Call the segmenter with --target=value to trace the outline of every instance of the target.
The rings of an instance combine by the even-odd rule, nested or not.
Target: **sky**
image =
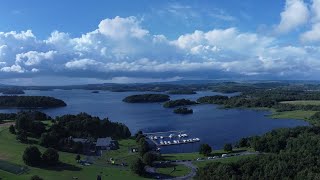
[[[182,80],[207,80],[211,79],[246,80],[319,80],[320,70],[320,0],[227,0],[223,1],[215,0],[183,0],[178,1],[170,0],[133,0],[70,0],[66,1],[60,0],[51,1],[47,0],[0,0],[0,84],[35,85],[58,85],[100,83],[119,83],[162,82]]]

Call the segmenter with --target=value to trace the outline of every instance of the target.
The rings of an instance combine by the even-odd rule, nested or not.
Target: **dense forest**
[[[211,163],[204,167],[199,169],[196,179],[206,180],[223,179],[237,179],[241,180],[250,179],[254,180],[257,179],[320,179],[320,155],[319,157],[320,149],[320,127],[299,127],[297,128],[275,130],[262,136],[243,139],[239,142],[239,146],[251,146],[254,150],[266,153],[255,157],[244,159],[234,163],[229,164],[215,163]]]
[[[197,100],[200,103],[204,103],[217,104],[222,105],[227,108],[241,107],[254,108],[273,108],[277,111],[284,111],[303,110],[307,110],[320,111],[320,105],[300,105],[280,103],[284,101],[305,100],[320,100],[320,91],[302,91],[294,90],[272,89],[263,89],[265,90],[259,89],[261,90],[252,90],[249,92],[244,92],[240,95],[231,97],[223,96],[208,96],[202,97]]]
[[[184,89],[180,89],[182,90],[174,90],[168,91],[168,94],[196,94],[196,92],[192,90]]]
[[[25,94],[25,93],[22,89],[18,88],[2,88],[1,90],[0,88],[0,93],[7,95],[12,95]]]
[[[131,103],[145,103],[160,102],[164,102],[170,100],[170,97],[168,95],[162,94],[141,94],[139,95],[132,95],[127,97],[123,99],[124,102]]]
[[[112,122],[107,118],[101,119],[98,117],[94,117],[85,113],[81,113],[77,115],[66,115],[58,117],[53,119],[43,113],[34,111],[29,111],[25,112],[21,112],[17,113],[14,117],[16,121],[15,130],[12,130],[13,134],[16,130],[17,139],[23,142],[28,142],[28,137],[39,138],[39,144],[43,146],[57,149],[63,151],[77,153],[82,153],[82,144],[73,142],[69,137],[78,138],[83,138],[96,139],[102,137],[111,137],[117,139],[129,138],[131,135],[129,128],[125,125],[120,123]],[[46,128],[46,124],[42,122],[46,116],[47,119],[51,119],[52,125]],[[0,114],[3,116],[10,116],[10,114]]]
[[[62,100],[51,97],[41,96],[0,96],[0,107],[3,108],[19,107],[20,108],[46,108],[61,107],[66,106],[66,103],[63,101]]]
[[[172,100],[168,101],[163,104],[163,107],[168,108],[172,108],[180,106],[184,106],[197,104],[197,102],[186,99],[180,99],[176,100]]]

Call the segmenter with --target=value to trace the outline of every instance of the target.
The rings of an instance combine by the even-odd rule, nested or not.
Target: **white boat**
[[[160,136],[160,139],[163,139],[163,136]]]
[[[171,144],[171,142],[169,141],[166,143]]]
[[[162,141],[160,141],[160,144],[163,145],[165,143]]]
[[[167,144],[167,141],[164,141],[164,144]]]
[[[177,144],[177,141],[175,140],[172,142],[175,144]]]
[[[158,139],[157,136],[154,136],[154,139],[157,140]]]

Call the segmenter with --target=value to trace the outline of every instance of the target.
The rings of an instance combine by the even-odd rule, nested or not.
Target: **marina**
[[[200,138],[195,137],[191,137],[186,133],[183,131],[169,131],[165,132],[161,132],[149,133],[145,133],[148,139],[152,142],[157,146],[167,146],[184,144],[195,143],[200,142]]]

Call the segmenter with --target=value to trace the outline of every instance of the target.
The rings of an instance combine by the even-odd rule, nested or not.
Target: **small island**
[[[175,109],[173,112],[177,114],[192,114],[193,112],[193,110],[185,107],[182,107]]]
[[[43,96],[0,96],[0,108],[49,108],[62,107],[66,106],[66,103],[63,101],[62,100],[51,97]]]
[[[20,89],[11,88],[9,89],[4,89],[0,90],[1,93],[5,95],[14,95],[25,94],[25,92],[24,91]]]
[[[170,100],[170,96],[163,94],[142,94],[138,95],[132,95],[127,97],[123,99],[124,102],[131,103],[147,103],[160,102],[164,102]]]
[[[176,100],[172,100],[167,102],[163,104],[163,107],[168,108],[172,108],[180,106],[184,106],[197,104],[197,102],[186,99],[180,99]]]
[[[198,94],[194,91],[192,90],[186,90],[180,89],[182,90],[174,90],[168,91],[168,94],[185,95],[184,94],[188,95],[189,94]]]
[[[90,93],[99,93],[99,91],[93,91]]]

